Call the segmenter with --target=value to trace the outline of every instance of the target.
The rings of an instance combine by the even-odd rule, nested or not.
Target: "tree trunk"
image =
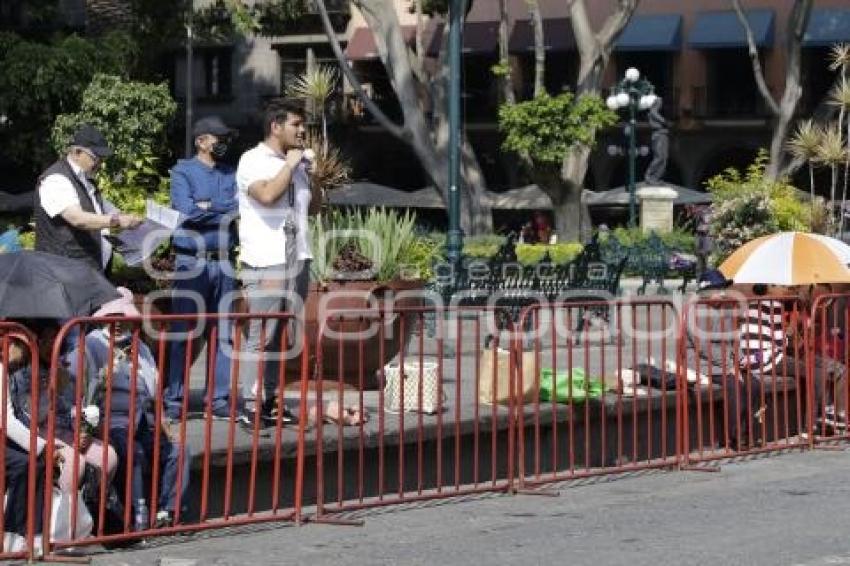
[[[791,124],[800,98],[802,94],[802,88],[799,84],[799,71],[794,79],[790,74],[786,79],[787,83],[794,81],[797,85],[786,85],[782,102],[779,109],[779,114],[775,117],[770,150],[770,160],[766,168],[765,174],[768,179],[778,179],[783,168],[786,154],[786,144]]]
[[[486,191],[486,181],[471,144],[464,133],[462,137],[461,160],[462,179],[466,186],[466,190],[461,193],[468,198],[468,206],[464,208],[464,212],[468,211],[468,225],[463,227],[465,233],[475,235],[493,232],[493,226],[492,211]]]
[[[509,37],[508,32],[509,26],[508,15],[507,0],[499,0],[500,17],[499,34],[499,64],[504,66],[504,73],[501,77],[502,94],[504,103],[511,104],[515,103],[516,99],[513,87],[513,77],[510,59],[509,48]]]
[[[416,64],[419,69],[423,68],[425,55],[424,40],[424,22],[422,8],[422,4],[423,0],[414,0],[415,4],[416,24],[416,34],[415,38],[416,56]]]
[[[588,94],[598,95],[604,71],[607,66],[614,43],[630,19],[640,0],[619,0],[617,9],[607,18],[598,32],[593,31],[584,0],[572,0],[569,4],[571,25],[575,37],[580,59],[579,73],[577,79],[577,96]],[[572,151],[565,156],[561,171],[561,185],[562,195],[551,194],[556,217],[556,225],[560,238],[565,239],[585,238],[589,232],[591,225],[588,207],[581,202],[584,179],[587,172],[590,152],[587,148]]]
[[[555,229],[561,242],[572,241],[582,241],[582,232],[580,228],[582,221],[581,194],[581,186],[577,190],[561,179],[552,179],[547,186],[538,181],[538,185],[552,200],[555,222]]]
[[[402,109],[404,126],[390,129],[391,133],[408,143],[441,195],[444,203],[448,206],[448,156],[447,152],[448,128],[446,110],[447,59],[443,48],[439,75],[428,81],[420,81],[415,58],[409,53],[402,36],[400,23],[393,3],[387,0],[355,0],[354,4],[361,11],[375,38],[377,50]],[[461,215],[461,228],[467,233],[474,233],[478,230],[492,228],[491,211],[484,192],[484,179],[480,166],[468,141],[463,134],[462,144],[461,193],[462,208]],[[435,120],[431,123],[426,119],[422,92],[431,92]],[[334,49],[340,64],[350,71],[347,61]],[[324,11],[323,1],[319,0],[320,11]],[[444,39],[448,31],[448,24],[444,29]],[[357,84],[354,91],[361,90]]]
[[[545,44],[544,37],[543,20],[538,0],[527,0],[534,32],[535,73],[534,92],[534,97],[536,98],[545,92]]]
[[[765,172],[766,178],[776,180],[783,170],[786,153],[786,143],[790,124],[802,95],[801,76],[801,55],[802,41],[809,19],[814,0],[796,0],[788,18],[786,52],[785,84],[781,103],[777,104],[767,85],[753,33],[746,16],[740,0],[731,0],[732,6],[745,33],[754,76],[760,95],[775,118],[770,151],[770,159]]]
[[[537,185],[551,200],[555,219],[554,228],[561,242],[582,240],[581,225],[582,219],[581,196],[581,186],[570,185],[569,181],[565,181],[561,172],[556,169],[538,167],[532,171],[532,179]]]

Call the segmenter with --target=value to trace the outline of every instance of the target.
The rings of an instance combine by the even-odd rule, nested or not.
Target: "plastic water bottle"
[[[135,509],[134,527],[136,531],[146,530],[149,526],[149,510],[145,499],[141,498],[136,500]]]

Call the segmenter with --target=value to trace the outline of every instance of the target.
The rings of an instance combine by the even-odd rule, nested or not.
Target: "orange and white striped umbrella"
[[[817,283],[850,283],[850,246],[836,239],[817,234],[797,232],[783,232],[757,238],[745,244],[725,260],[719,268],[723,275],[737,283],[757,283],[783,285],[805,285]]]

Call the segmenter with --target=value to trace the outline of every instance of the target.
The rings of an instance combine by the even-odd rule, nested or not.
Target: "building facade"
[[[671,124],[667,181],[701,190],[706,180],[729,166],[745,166],[770,139],[771,117],[757,90],[743,30],[728,0],[644,0],[618,41],[606,73],[605,87],[613,86],[626,68],[636,66],[655,86],[664,103],[662,112]],[[223,44],[194,46],[193,85],[196,116],[217,112],[244,130],[246,142],[259,136],[257,114],[265,99],[282,94],[310,62],[337,65],[315,9],[279,36],[248,38]],[[472,142],[491,191],[525,185],[526,180],[515,159],[501,151],[496,119],[500,91],[490,68],[497,62],[498,3],[493,0],[476,0],[464,28],[463,108],[466,133]],[[341,86],[331,105],[334,140],[352,160],[355,178],[406,189],[418,189],[430,183],[412,152],[374,122],[347,86]],[[827,67],[830,45],[850,39],[850,6],[846,0],[815,0],[803,48],[803,95],[798,114],[808,116],[823,109],[823,99],[836,77]],[[392,118],[401,118],[398,105],[369,30],[361,14],[346,0],[327,0],[337,38],[368,93]],[[770,90],[777,99],[783,90],[789,15],[794,0],[748,0],[744,2]],[[540,0],[544,23],[546,50],[546,87],[553,94],[574,87],[578,60],[567,5],[563,0]],[[516,91],[520,99],[530,97],[534,66],[532,30],[525,0],[509,0],[510,51]],[[609,156],[606,146],[622,142],[622,128],[613,128],[603,134],[592,158],[585,186],[601,191],[625,184],[627,165],[624,158]],[[394,0],[405,40],[413,46],[417,21],[409,0]],[[442,23],[436,19],[423,22],[426,56],[435,59],[439,56]],[[176,98],[186,101],[186,56],[175,51],[172,78]],[[594,26],[598,30],[614,3],[594,0],[586,3]],[[639,128],[641,143],[648,144],[649,130],[643,125]],[[650,159],[642,159],[638,165],[640,174]]]

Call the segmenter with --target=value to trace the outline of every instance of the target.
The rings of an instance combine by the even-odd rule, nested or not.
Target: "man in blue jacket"
[[[193,128],[196,155],[190,159],[180,160],[171,172],[171,204],[186,217],[172,238],[175,253],[174,314],[194,314],[200,304],[209,312],[228,311],[229,296],[235,286],[231,257],[236,241],[234,220],[237,212],[235,169],[220,162],[227,150],[227,144],[231,131],[217,115],[197,120]],[[207,356],[215,354],[214,389],[206,395],[212,395],[212,418],[227,419],[230,414],[231,363],[230,324],[221,322],[218,326],[217,344],[208,348]],[[186,363],[186,338],[172,343],[165,401],[168,418],[178,420],[182,415],[184,385],[188,383]],[[186,324],[174,324],[172,332],[187,331]],[[206,325],[207,332],[217,325],[213,322]]]

